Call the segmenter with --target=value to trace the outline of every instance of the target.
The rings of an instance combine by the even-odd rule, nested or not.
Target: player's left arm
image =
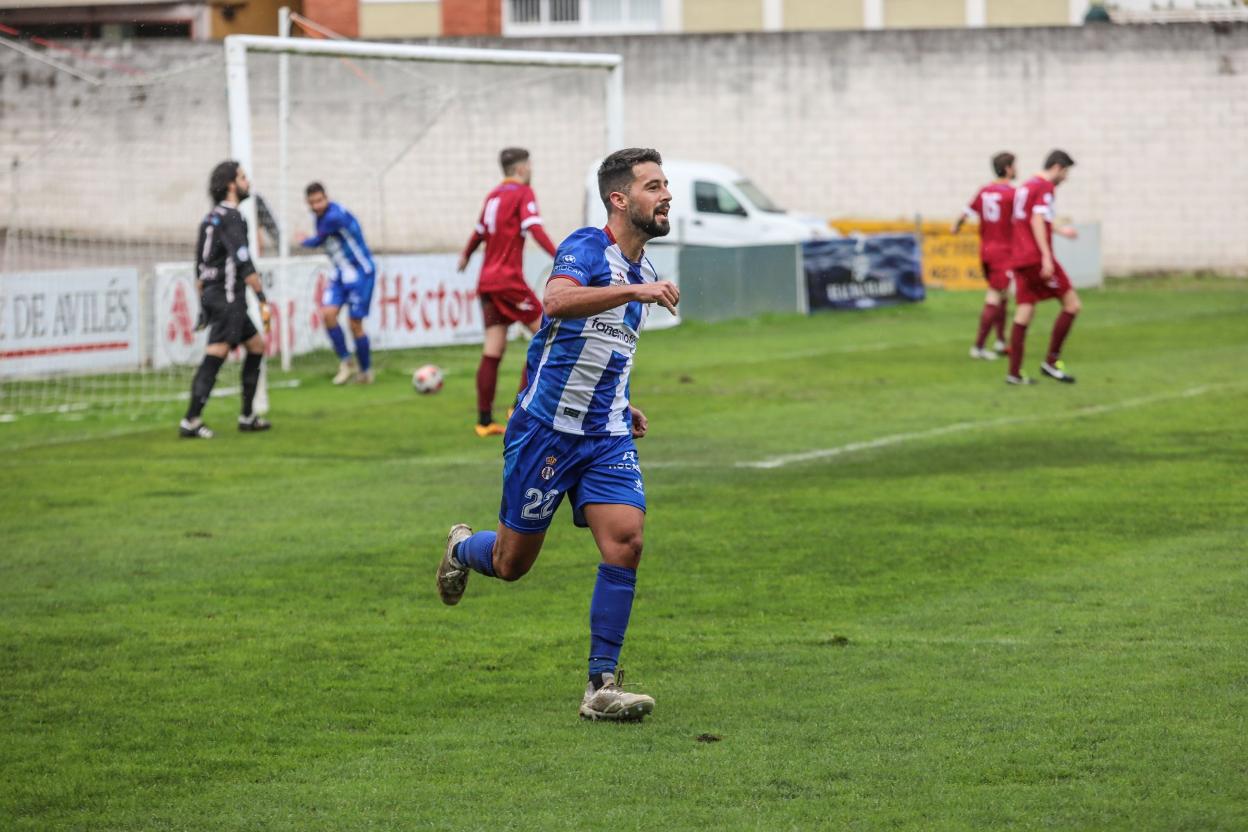
[[[233,217],[227,216],[222,223],[222,236],[228,250],[228,254],[234,261],[237,273],[254,292],[259,303],[262,321],[267,333],[271,316],[271,311],[264,292],[262,283],[247,246],[248,238],[246,222],[237,212]]]
[[[221,237],[227,252],[227,256],[231,258],[235,264],[237,277],[245,280],[255,272],[255,267],[248,246],[248,231],[246,222],[238,212],[234,211],[226,214],[221,223]]]
[[[534,240],[553,258],[556,253],[556,247],[548,236],[544,230],[543,226],[539,223],[531,226],[528,230]]]
[[[527,199],[522,203],[520,211],[520,225],[522,233],[527,233],[553,258],[556,253],[556,247],[550,239],[544,230],[540,213],[538,209],[535,194],[529,188],[526,195]]]
[[[630,411],[632,419],[632,437],[636,439],[642,438],[646,435],[648,428],[648,419],[641,410],[630,403],[628,407]]]
[[[267,298],[263,290],[263,286],[258,273],[254,271],[245,278],[245,282],[253,291],[256,297],[259,307],[260,315],[265,334],[269,332],[272,314],[271,305],[267,302]]]

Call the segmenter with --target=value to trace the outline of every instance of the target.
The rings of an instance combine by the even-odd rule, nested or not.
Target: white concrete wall
[[[1111,274],[1158,269],[1211,269],[1248,275],[1248,26],[1191,25],[905,32],[825,32],[507,41],[507,47],[621,52],[626,56],[626,142],[657,147],[667,156],[725,162],[742,170],[785,206],[829,215],[952,217],[989,174],[988,157],[998,150],[1013,150],[1028,175],[1052,147],[1066,148],[1079,163],[1057,196],[1060,215],[1102,223],[1105,267]],[[451,78],[383,79],[396,98],[354,84],[350,68],[304,79],[310,90],[324,83],[333,111],[298,114],[300,143],[292,188],[322,177],[389,249],[456,248],[467,234],[485,190],[497,179],[492,156],[506,143],[530,145],[538,165],[536,186],[551,235],[565,234],[581,220],[580,178],[595,147],[602,114],[596,84],[535,78],[488,95],[474,94],[455,104],[386,179],[384,226],[375,171],[408,144]],[[61,78],[53,87],[45,80],[53,71],[0,52],[0,159],[30,156],[33,135],[76,118],[92,137],[79,154],[108,166],[137,146],[148,163],[138,194],[158,187],[158,194],[116,204],[127,225],[182,237],[190,235],[206,201],[200,195],[210,161],[227,150],[216,97],[224,88],[204,89],[195,102],[151,94],[136,120],[83,112],[84,85]],[[76,190],[99,171],[67,162],[56,188],[63,209],[46,215],[67,225],[100,221],[78,218]],[[220,48],[165,44],[130,44],[131,59],[168,67]],[[265,113],[272,105],[272,72],[258,71],[255,107]],[[270,164],[271,126],[258,137],[258,179]],[[0,219],[12,199],[12,168],[0,174]],[[170,158],[153,139],[169,135],[190,148]],[[18,164],[28,174],[40,166],[37,160]]]

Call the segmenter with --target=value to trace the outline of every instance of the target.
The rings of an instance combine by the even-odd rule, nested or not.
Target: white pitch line
[[[773,469],[799,463],[832,458],[860,451],[884,447],[956,433],[1034,422],[1085,417],[1145,406],[1159,402],[1199,396],[1216,389],[1243,386],[1238,384],[1200,385],[1181,391],[1123,400],[1115,403],[1089,406],[1063,414],[1047,414],[1031,416],[1009,417],[988,420],[960,422],[920,431],[895,434],[834,447],[774,456],[762,460],[737,462],[736,468]]]

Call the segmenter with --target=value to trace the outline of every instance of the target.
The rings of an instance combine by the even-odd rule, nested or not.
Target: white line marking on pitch
[[[1124,400],[1116,403],[1089,406],[1063,414],[1048,414],[1032,416],[1008,417],[978,421],[965,421],[920,431],[895,434],[835,447],[774,456],[762,460],[738,462],[735,467],[762,469],[774,469],[797,463],[833,458],[860,451],[884,447],[961,432],[1048,420],[1078,418],[1145,406],[1164,401],[1199,396],[1216,389],[1243,386],[1238,384],[1202,385],[1182,391]]]

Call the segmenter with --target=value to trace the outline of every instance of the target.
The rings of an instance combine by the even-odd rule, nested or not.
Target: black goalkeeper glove
[[[206,328],[208,324],[208,315],[205,309],[201,308],[198,313],[195,328],[196,333]]]

